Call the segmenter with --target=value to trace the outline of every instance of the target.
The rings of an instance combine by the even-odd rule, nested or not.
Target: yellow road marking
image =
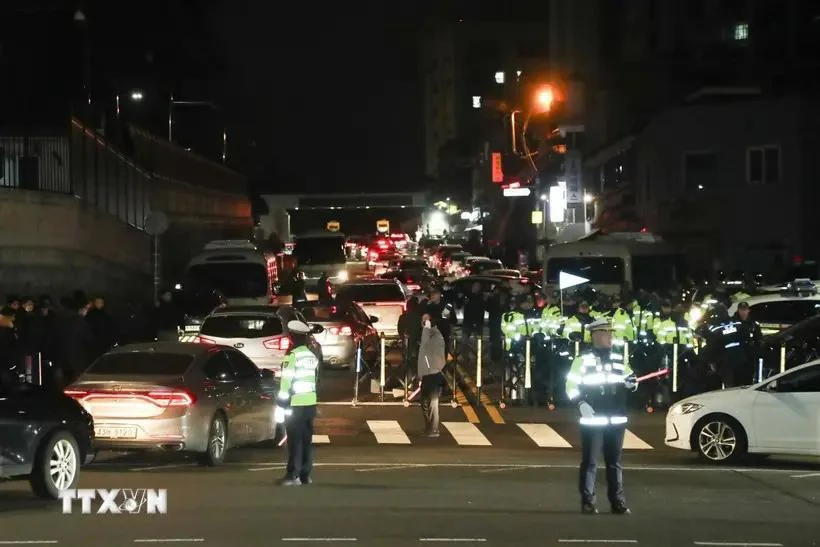
[[[495,424],[504,424],[506,423],[496,406],[492,403],[485,393],[482,393],[479,401],[491,419]],[[460,372],[473,395],[477,395],[478,391],[475,384],[466,372],[461,365],[457,365]]]
[[[456,402],[465,414],[468,421],[473,424],[480,423],[480,419],[478,415],[470,404],[463,392],[459,388],[456,380],[455,384],[450,387],[455,397]],[[450,380],[448,377],[448,384]]]

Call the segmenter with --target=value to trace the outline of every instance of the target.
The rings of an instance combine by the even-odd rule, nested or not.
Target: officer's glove
[[[587,418],[594,416],[595,413],[593,408],[587,402],[583,401],[579,405],[580,412],[582,417]]]
[[[276,424],[281,424],[285,422],[286,412],[284,408],[276,405],[274,412],[274,420]]]
[[[633,392],[637,391],[638,387],[638,383],[636,378],[634,376],[630,376],[625,379],[625,387],[631,391]]]

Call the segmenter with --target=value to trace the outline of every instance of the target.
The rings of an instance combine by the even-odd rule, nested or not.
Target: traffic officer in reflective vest
[[[625,499],[621,464],[626,423],[627,391],[634,391],[638,388],[633,372],[618,354],[612,351],[612,337],[613,329],[609,320],[604,317],[586,326],[591,335],[592,348],[582,353],[573,361],[566,383],[568,399],[579,402],[581,431],[582,453],[579,482],[583,514],[597,514],[596,495],[597,458],[603,450],[608,488],[607,492],[612,512],[616,514],[630,514]]]
[[[310,326],[300,321],[289,321],[287,327],[291,341],[291,348],[282,363],[282,375],[275,412],[276,423],[285,423],[287,438],[288,458],[286,474],[279,482],[282,487],[311,484],[313,423],[316,415],[317,395],[316,390],[319,361],[316,355],[309,349],[307,337],[311,332]]]

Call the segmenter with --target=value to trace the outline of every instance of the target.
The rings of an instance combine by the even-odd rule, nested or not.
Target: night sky
[[[205,141],[218,147],[215,126],[228,126],[230,165],[248,175],[253,192],[334,191],[414,190],[423,188],[422,104],[419,47],[422,25],[431,18],[452,21],[467,13],[477,14],[481,2],[419,2],[307,3],[295,6],[267,0],[142,0],[136,3],[119,0],[4,0],[0,6],[0,60],[4,74],[17,74],[17,85],[2,90],[4,114],[24,112],[13,104],[27,104],[29,115],[45,113],[60,95],[75,94],[82,88],[84,39],[91,49],[91,78],[96,100],[110,106],[113,113],[113,97],[140,88],[146,97],[141,105],[123,104],[123,117],[165,136],[169,94],[180,100],[210,100],[220,105],[219,113],[203,108],[177,109],[177,141],[201,150]],[[77,6],[87,14],[87,27],[80,27],[71,18]],[[496,9],[488,2],[490,18]]]

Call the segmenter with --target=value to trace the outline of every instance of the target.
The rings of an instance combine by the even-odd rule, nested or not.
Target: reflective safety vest
[[[645,340],[650,332],[653,330],[655,316],[653,312],[647,309],[643,309],[637,306],[633,310],[633,323],[637,331],[637,337],[640,339]]]
[[[559,306],[552,306],[544,307],[541,316],[541,331],[551,337],[557,334],[562,324],[561,312]]]
[[[502,331],[505,337],[506,343],[508,350],[513,342],[522,341],[527,337],[539,332],[541,327],[541,319],[537,317],[526,317],[521,311],[512,311],[505,314],[502,319]]]
[[[631,342],[635,340],[635,330],[634,325],[630,316],[624,309],[618,308],[612,315],[611,323],[614,330],[613,342],[621,345],[624,341]]]
[[[687,325],[689,324],[687,319],[685,316],[685,325],[677,325],[678,345],[683,346],[692,347],[693,343],[694,335],[692,329]]]
[[[282,365],[282,376],[277,399],[282,407],[312,406],[317,404],[317,398],[316,387],[319,362],[316,356],[305,346],[298,346],[285,356]]]
[[[563,331],[563,339],[572,340],[571,335],[577,333],[582,334],[582,341],[586,343],[591,342],[591,334],[580,321],[577,316],[573,315],[566,320]]]
[[[653,331],[655,334],[656,339],[659,344],[673,344],[676,342],[678,335],[678,328],[676,323],[671,318],[663,319],[664,320],[659,319],[655,322]]]
[[[621,355],[611,352],[605,362],[597,352],[591,350],[583,353],[574,359],[567,377],[566,386],[567,394],[570,400],[578,399],[589,404],[594,412],[594,416],[581,416],[580,421],[581,425],[595,426],[618,425],[627,423],[626,411],[627,393],[624,381],[634,373],[629,365],[625,364]]]

